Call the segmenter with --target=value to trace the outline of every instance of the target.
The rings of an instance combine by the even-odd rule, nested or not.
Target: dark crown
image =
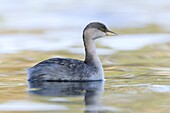
[[[84,31],[90,28],[95,28],[103,32],[107,32],[108,31],[107,27],[103,24],[99,22],[93,22],[89,24],[85,27]]]

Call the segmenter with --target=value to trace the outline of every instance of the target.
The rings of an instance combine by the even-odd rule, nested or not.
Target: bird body
[[[114,34],[113,32],[108,30],[104,24],[98,22],[95,22],[88,24],[85,28],[83,32],[83,38],[85,49],[86,54],[85,56],[85,60],[83,61],[78,60],[74,59],[66,58],[52,58],[41,62],[34,66],[28,70],[28,80],[31,81],[36,81],[34,80],[43,81],[93,81],[104,80],[104,73],[102,65],[100,60],[98,56],[96,51],[95,40],[96,39],[107,35],[108,32]]]
[[[73,59],[54,58],[52,58],[39,63],[40,64],[35,65],[34,67],[29,69],[29,75],[30,75],[29,79],[34,80],[52,81],[90,81],[99,80],[103,80],[103,70],[101,70],[96,66],[92,64],[87,64],[82,61]]]

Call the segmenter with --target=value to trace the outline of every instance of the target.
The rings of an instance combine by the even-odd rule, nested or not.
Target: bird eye
[[[98,29],[104,32],[106,30],[103,28]]]

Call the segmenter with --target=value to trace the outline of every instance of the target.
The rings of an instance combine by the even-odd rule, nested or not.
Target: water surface
[[[168,113],[169,111],[170,100],[169,96],[170,92],[170,85],[169,83],[170,79],[169,56],[169,43],[164,44],[157,44],[148,46],[142,49],[130,51],[120,51],[114,54],[110,55],[101,55],[102,62],[105,70],[105,74],[106,80],[102,83],[98,83],[96,86],[96,83],[55,83],[39,83],[29,84],[26,79],[26,69],[31,66],[40,61],[46,58],[52,57],[55,55],[63,57],[71,57],[79,59],[83,59],[83,55],[81,54],[76,55],[67,51],[41,52],[37,51],[25,51],[15,54],[11,54],[1,55],[1,78],[0,87],[1,91],[0,106],[0,111],[9,111],[12,113],[16,111],[29,112],[58,112],[68,113],[93,112],[97,111],[104,112],[130,113],[136,112],[141,113],[145,112],[158,113]]]
[[[140,1],[132,0],[128,1],[120,0],[104,0],[82,1],[76,0],[72,1],[66,0],[62,1],[46,0],[27,1],[19,0],[0,0],[0,67],[0,113],[62,113],[136,113],[170,113],[170,58],[170,43],[169,24],[170,26],[169,4],[169,0],[146,0]],[[27,82],[27,69],[39,62],[46,59],[56,57],[72,58],[84,60],[84,50],[81,36],[82,31],[85,25],[92,21],[103,21],[111,29],[120,35],[113,37],[100,39],[96,42],[101,60],[105,71],[105,82],[89,82],[81,83],[77,82],[65,83],[50,82],[38,83],[40,82],[31,83]]]

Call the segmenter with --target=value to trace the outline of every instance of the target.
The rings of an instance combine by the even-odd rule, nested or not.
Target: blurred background
[[[101,112],[128,113],[170,113],[170,100],[169,96],[170,92],[170,22],[170,0],[0,0],[0,85],[0,113],[6,111],[10,113],[22,112],[23,113],[31,112],[54,113],[82,113],[89,113],[84,109],[88,108],[88,105],[84,103],[84,91],[80,90],[83,85],[68,85],[70,89],[77,89],[70,92],[65,94],[59,96],[47,93],[54,93],[58,91],[58,86],[64,86],[63,91],[66,85],[51,83],[44,85],[40,83],[40,88],[29,88],[30,86],[27,81],[27,69],[41,61],[53,57],[62,57],[73,58],[82,60],[84,57],[84,49],[82,39],[82,32],[84,28],[88,23],[96,21],[102,22],[111,30],[119,34],[118,36],[112,37],[102,38],[96,41],[97,49],[101,59],[105,72],[105,77],[106,79],[104,87],[101,87],[101,99],[96,99],[100,95],[96,96],[94,92],[90,95],[90,99],[93,105],[98,107],[97,110]],[[97,104],[99,102],[93,102],[94,100],[101,101],[100,107]],[[77,88],[73,86],[81,86]],[[72,91],[67,89],[64,91]],[[71,92],[72,96],[68,95]],[[102,84],[98,85],[99,88]]]
[[[126,36],[130,39],[124,39],[124,34],[144,34],[148,33],[152,34],[169,33],[170,31],[170,13],[169,15],[170,7],[170,0],[144,0],[140,1],[132,0],[124,1],[126,0],[95,0],[91,1],[81,0],[82,1],[76,0],[28,0],[0,0],[0,47],[1,45],[0,53],[11,53],[20,51],[25,50],[48,50],[48,51],[60,49],[60,50],[70,46],[79,44],[82,41],[81,36],[83,28],[90,22],[97,21],[101,22],[105,24],[111,29],[119,34],[121,38],[111,41],[107,41],[107,43],[110,42],[109,46],[118,49],[127,49],[125,48],[133,49],[137,47],[145,44],[149,44],[154,41],[155,42],[161,42],[167,40],[164,35],[159,39],[161,37],[153,35],[141,36],[137,35]],[[132,44],[138,43],[140,45],[135,45],[131,48]],[[143,37],[141,40],[136,38]],[[121,44],[119,43],[119,39],[121,40]],[[131,38],[132,40],[128,43]],[[151,38],[149,40],[148,36]],[[103,42],[104,45],[106,42]],[[126,47],[119,47],[124,46]]]

